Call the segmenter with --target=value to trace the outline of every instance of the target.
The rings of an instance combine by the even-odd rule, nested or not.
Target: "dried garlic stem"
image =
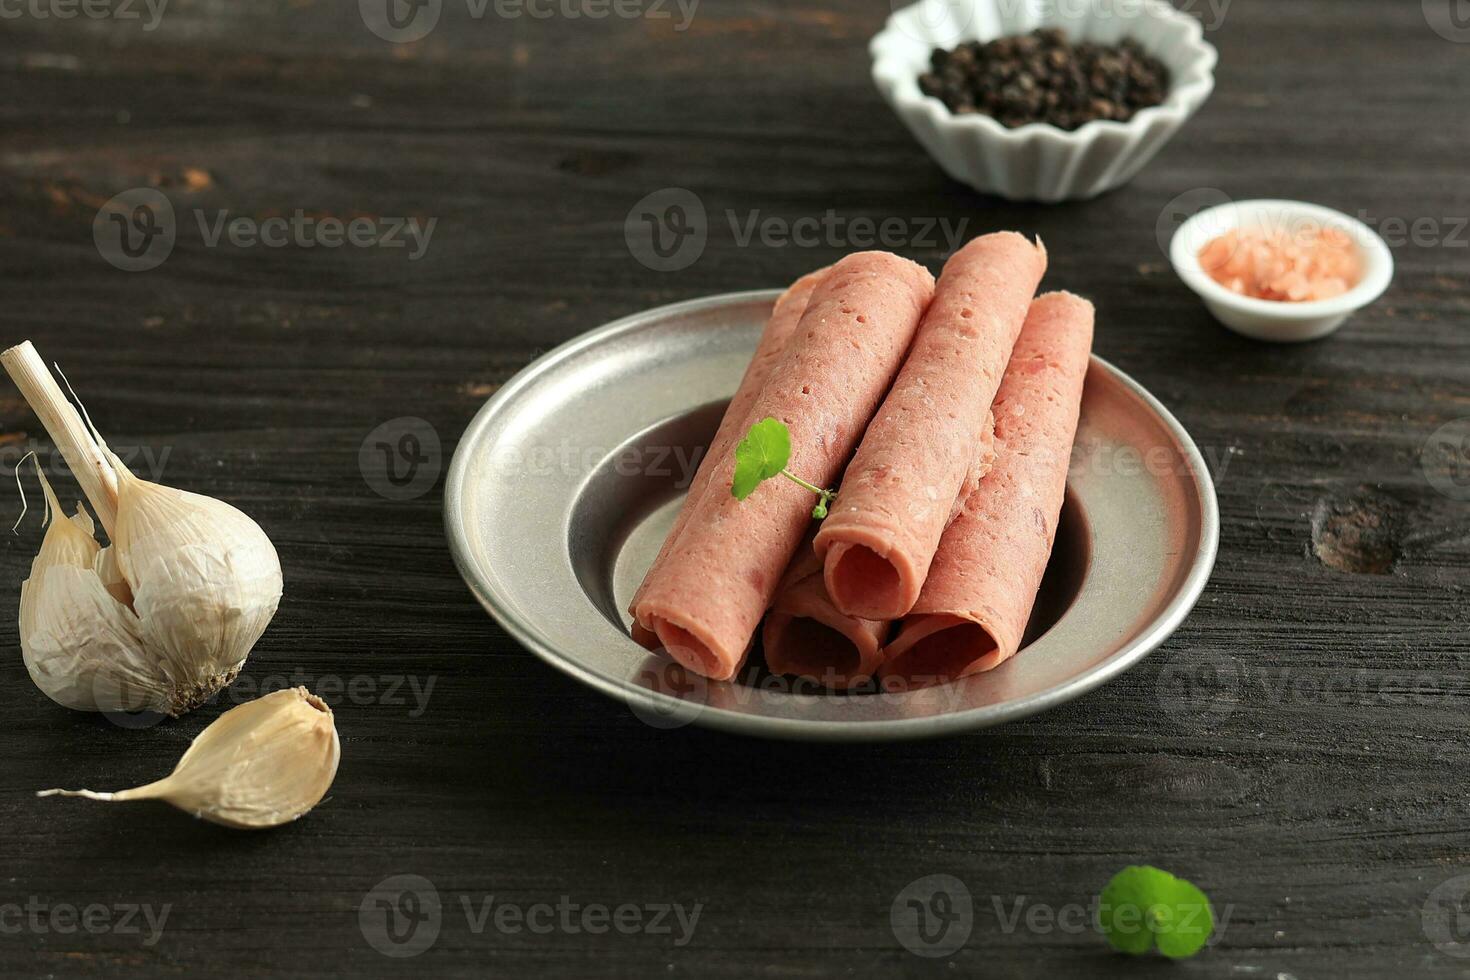
[[[111,792],[99,792],[88,790],[76,790],[51,789],[36,792],[38,797],[48,797],[53,796],[85,798],[96,801],[109,802],[114,802],[118,801],[119,794]]]
[[[40,420],[70,468],[109,536],[113,535],[117,515],[118,477],[98,442],[76,409],[66,397],[29,341],[0,353],[0,361]]]

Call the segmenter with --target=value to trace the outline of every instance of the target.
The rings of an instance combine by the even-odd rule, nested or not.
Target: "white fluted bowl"
[[[873,77],[880,92],[927,151],[948,175],[981,191],[1014,200],[1058,201],[1090,198],[1130,181],[1212,93],[1217,52],[1204,38],[1200,21],[1157,0],[923,0],[895,12],[870,45]],[[983,114],[953,115],[940,99],[922,94],[918,82],[935,48],[1026,33],[1041,27],[1061,27],[1072,40],[1114,44],[1129,36],[1166,65],[1170,73],[1169,93],[1163,104],[1138,111],[1128,123],[1099,119],[1070,132],[1039,122],[1012,129]]]

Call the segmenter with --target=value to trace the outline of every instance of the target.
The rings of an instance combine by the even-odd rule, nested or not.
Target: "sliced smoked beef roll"
[[[876,620],[895,619],[907,613],[918,598],[951,511],[959,497],[992,402],[1046,265],[1045,249],[1016,233],[1005,232],[978,237],[953,255],[942,270],[935,293],[899,375],[864,436],[814,544],[824,563],[825,586],[835,606],[847,615]]]
[[[835,264],[817,286],[793,334],[736,433],[741,435],[755,422],[771,416],[786,425],[791,437],[790,471],[824,486],[835,482],[893,380],[933,294],[933,277],[924,267],[886,252],[853,253]],[[730,679],[742,663],[754,633],[810,524],[813,499],[809,492],[785,479],[768,480],[743,502],[732,497],[734,452],[712,459],[713,467],[667,555],[650,570],[633,611],[640,627],[655,634],[663,650],[686,667],[712,679]]]
[[[1018,651],[1053,546],[1080,409],[1093,332],[1094,310],[1089,302],[1067,293],[1050,293],[1034,300],[994,403],[996,459],[993,466],[944,533],[920,597],[885,650],[880,675],[892,685],[919,686],[947,681],[996,667]]]
[[[636,608],[647,583],[667,558],[691,513],[693,503],[698,500],[717,465],[733,452],[733,448],[743,435],[741,425],[779,358],[807,306],[813,291],[829,271],[830,266],[805,275],[790,286],[777,299],[753,355],[739,384],[687,490],[685,500],[655,560],[630,605],[629,612],[636,617]],[[635,619],[631,628],[633,638],[649,650],[656,649],[661,645],[656,635]]]

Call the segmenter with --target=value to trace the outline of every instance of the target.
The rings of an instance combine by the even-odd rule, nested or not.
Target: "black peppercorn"
[[[930,55],[931,71],[920,76],[919,85],[923,94],[941,99],[954,114],[985,113],[1011,129],[1037,121],[1071,131],[1093,120],[1129,120],[1138,110],[1160,104],[1168,94],[1168,69],[1131,37],[1111,46],[1084,41],[1072,45],[1063,29],[1045,28],[1023,35],[998,38],[985,43],[970,40],[950,50],[936,49]]]

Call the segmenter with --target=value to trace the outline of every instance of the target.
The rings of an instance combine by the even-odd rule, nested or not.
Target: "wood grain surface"
[[[1453,977],[1470,972],[1457,911],[1470,885],[1470,797],[1466,796],[1470,543],[1463,451],[1470,415],[1468,82],[1470,33],[1431,26],[1436,0],[1243,0],[1188,3],[1222,56],[1215,96],[1131,186],[1088,203],[1034,207],[982,197],[944,177],[886,109],[869,80],[866,44],[891,9],[883,1],[704,0],[687,20],[672,2],[637,17],[532,16],[445,0],[437,27],[415,43],[383,41],[349,0],[170,1],[152,28],[146,6],[63,19],[66,0],[0,6],[0,337],[60,362],[111,441],[135,454],[143,474],[231,501],[257,518],[280,548],[286,598],[234,691],[186,719],[133,729],[54,707],[28,680],[9,611],[0,634],[0,715],[8,725],[0,794],[0,972],[7,976],[926,976]],[[455,572],[441,530],[442,471],[465,424],[489,394],[538,353],[613,318],[683,297],[783,284],[849,250],[839,234],[808,247],[742,243],[726,218],[791,221],[836,218],[967,221],[965,236],[1008,227],[1043,236],[1052,253],[1046,285],[1088,294],[1100,309],[1096,350],[1156,392],[1213,460],[1223,522],[1219,564],[1196,612],[1156,654],[1114,683],[1040,717],[962,738],[886,746],[813,746],[746,740],[692,728],[663,732],[532,658],[484,615]],[[1330,340],[1291,348],[1253,343],[1219,328],[1169,270],[1159,236],[1208,195],[1310,199],[1364,217],[1394,240],[1398,274],[1388,294]],[[116,789],[162,776],[194,735],[228,705],[288,682],[306,682],[335,705],[344,759],[329,801],[297,825],[268,833],[229,833],[158,805],[34,798],[46,786]],[[1088,928],[1043,927],[1047,914],[1090,901],[1112,873],[1132,862],[1165,866],[1205,888],[1225,925],[1215,946],[1183,966],[1117,956]],[[295,215],[435,222],[427,249],[211,243],[198,221]],[[630,250],[623,224],[636,201],[670,186],[691,189],[711,216],[704,253],[677,273],[650,270]],[[970,938],[947,959],[908,953],[890,925],[890,907],[910,883],[933,873],[957,877],[974,897]],[[94,218],[115,194],[156,189],[176,214],[173,252],[147,272],[115,269],[94,242]],[[549,933],[497,927],[494,908],[701,906],[692,932],[593,933],[558,918]],[[404,873],[428,879],[441,900],[435,941],[414,959],[385,956],[371,889]],[[418,444],[435,484],[408,500],[388,499],[383,469],[359,462],[370,432],[403,418],[423,418],[439,441]],[[10,388],[0,392],[0,444],[7,466],[50,443]],[[35,511],[0,550],[11,612],[41,535]],[[947,250],[940,240],[897,249],[937,270]]]

